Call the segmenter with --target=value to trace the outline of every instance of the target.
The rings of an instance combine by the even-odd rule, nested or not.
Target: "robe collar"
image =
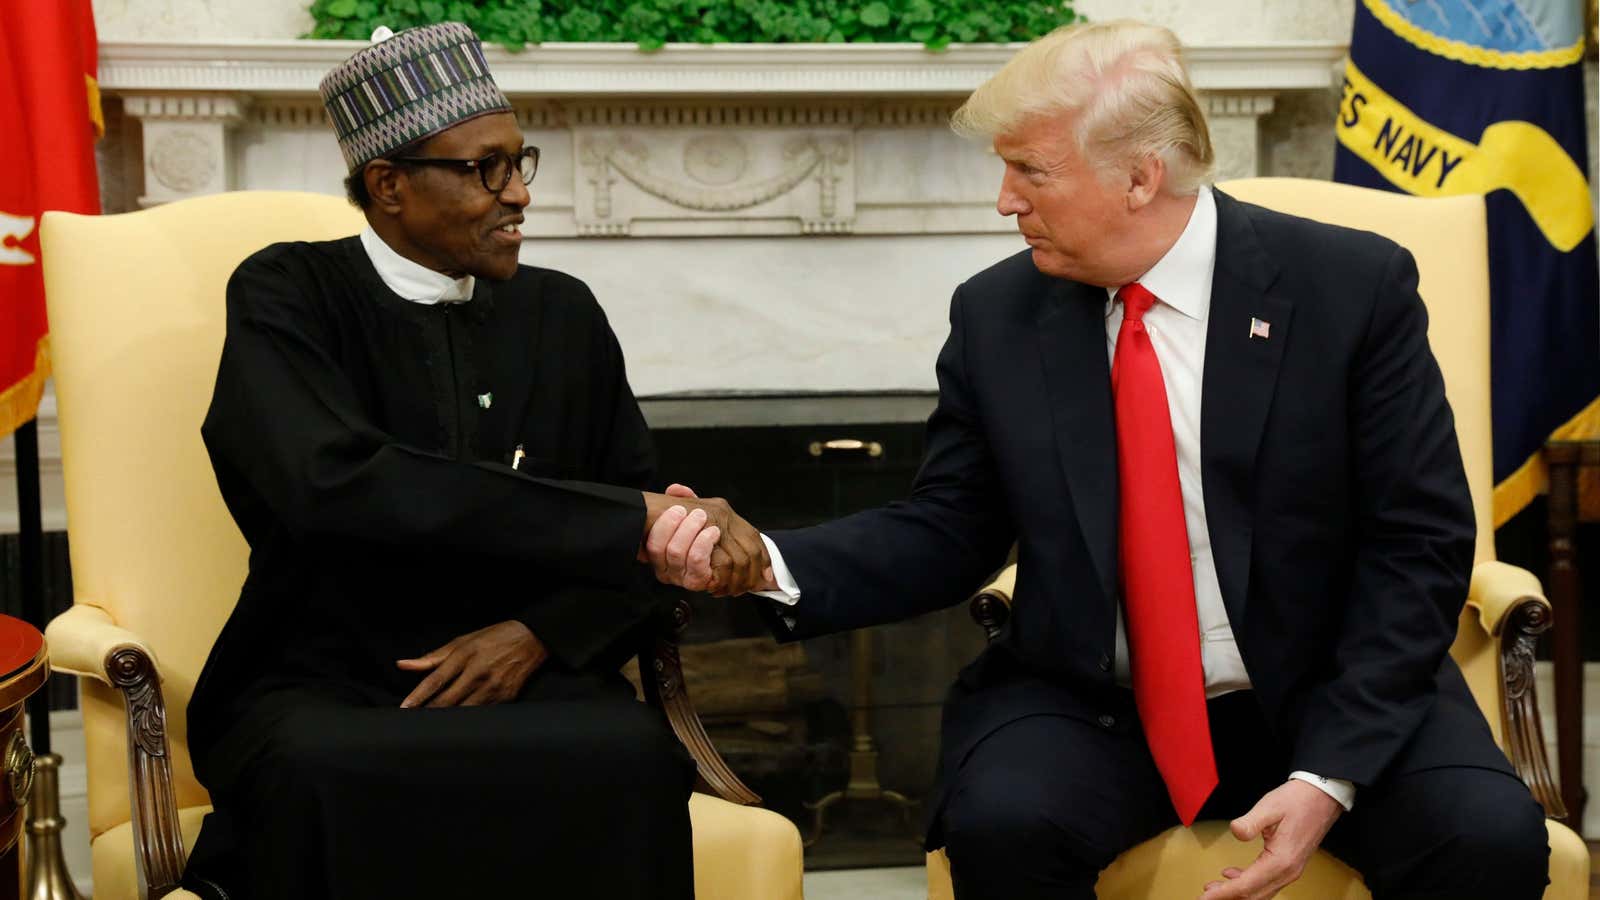
[[[393,249],[368,225],[360,234],[360,240],[379,277],[397,295],[403,299],[425,305],[466,302],[472,299],[476,279],[471,275],[456,279],[421,265],[401,255]]]

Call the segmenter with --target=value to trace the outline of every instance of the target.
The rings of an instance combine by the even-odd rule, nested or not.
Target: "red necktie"
[[[1143,319],[1157,298],[1141,285],[1133,282],[1118,291],[1125,307],[1111,372],[1116,418],[1120,499],[1120,561],[1134,697],[1149,747],[1182,823],[1191,824],[1218,781],[1209,731],[1193,575],[1170,413],[1160,366]]]

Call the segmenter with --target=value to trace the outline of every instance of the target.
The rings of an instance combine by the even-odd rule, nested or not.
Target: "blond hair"
[[[1214,156],[1205,117],[1183,62],[1181,44],[1169,29],[1129,20],[1066,25],[1029,44],[970,96],[953,117],[952,126],[963,136],[989,139],[1012,132],[1032,118],[1075,114],[1074,136],[1084,157],[1106,174],[1158,155],[1167,165],[1169,190],[1178,194],[1191,194],[1211,178]]]

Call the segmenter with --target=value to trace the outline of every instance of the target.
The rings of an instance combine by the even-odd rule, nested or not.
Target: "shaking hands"
[[[647,513],[644,539],[639,555],[640,561],[651,564],[659,581],[722,597],[776,588],[769,557],[759,532],[720,498],[699,499],[691,489],[674,483],[665,494],[644,492]]]

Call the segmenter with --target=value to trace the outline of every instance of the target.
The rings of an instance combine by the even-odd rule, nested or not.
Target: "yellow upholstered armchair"
[[[332,239],[357,233],[362,216],[340,198],[315,194],[243,192],[189,200],[141,212],[99,218],[47,213],[41,229],[58,401],[76,605],[48,625],[53,668],[80,676],[87,758],[94,892],[97,900],[194,896],[175,888],[210,800],[194,775],[186,745],[186,708],[205,659],[239,593],[247,566],[247,547],[222,502],[199,434],[224,336],[224,289],[231,272],[250,253],[276,241]],[[801,846],[797,829],[780,815],[748,805],[759,801],[722,763],[689,705],[670,625],[667,633],[640,654],[647,692],[698,761],[704,791],[691,799],[696,891],[701,900],[800,900]]]
[[[1551,846],[1549,900],[1585,900],[1589,895],[1589,854],[1582,838],[1557,820],[1565,816],[1546,758],[1534,688],[1533,649],[1539,635],[1551,626],[1550,606],[1533,574],[1495,560],[1491,512],[1492,474],[1489,364],[1489,299],[1485,213],[1481,196],[1423,199],[1320,181],[1257,177],[1220,184],[1220,189],[1239,200],[1330,223],[1372,231],[1393,239],[1413,252],[1420,274],[1420,292],[1430,314],[1429,341],[1443,371],[1477,518],[1476,563],[1452,652],[1500,744],[1546,811]],[[1261,845],[1237,843],[1223,822],[1199,822],[1191,828],[1176,827],[1122,854],[1100,877],[1096,891],[1103,900],[1194,896],[1226,866],[1244,866],[1258,854]],[[1331,856],[1319,851],[1298,882],[1278,895],[1286,900],[1369,900],[1358,874]],[[1009,613],[1016,567],[1010,566],[973,597],[973,616],[993,638]],[[929,898],[951,898],[948,862],[941,851],[929,855]]]

